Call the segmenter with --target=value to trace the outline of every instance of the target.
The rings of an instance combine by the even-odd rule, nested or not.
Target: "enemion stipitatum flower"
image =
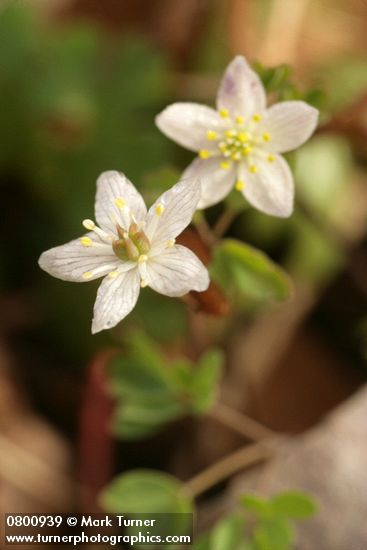
[[[237,56],[228,66],[222,79],[217,96],[217,110],[194,103],[176,103],[169,106],[156,117],[156,124],[164,134],[189,150],[198,152],[198,156],[183,173],[182,178],[195,178],[201,182],[202,190],[202,197],[198,207],[205,208],[221,201],[229,193],[233,186],[242,193],[250,204],[264,213],[281,217],[288,217],[293,212],[294,186],[292,173],[287,163],[280,154],[296,149],[310,138],[316,127],[318,118],[318,110],[302,101],[286,101],[275,104],[267,109],[265,91],[259,77],[250,67],[243,56]]]
[[[66,281],[83,282],[105,276],[98,290],[94,311],[92,334],[113,327],[133,309],[137,301],[141,287],[149,286],[159,293],[174,297],[182,296],[192,290],[203,291],[208,288],[209,278],[207,270],[195,254],[185,247],[175,244],[175,239],[190,222],[200,199],[201,190],[198,182],[193,180],[178,183],[159,198],[148,211],[143,199],[134,186],[124,175],[114,171],[103,172],[98,180],[95,207],[95,222],[89,219],[82,221],[83,225],[88,231],[85,235],[64,245],[53,248],[43,253],[39,260],[40,267],[52,275]]]

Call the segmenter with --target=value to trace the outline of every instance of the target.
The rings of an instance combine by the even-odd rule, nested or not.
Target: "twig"
[[[211,247],[215,243],[216,239],[211,228],[206,219],[204,215],[200,212],[196,212],[196,216],[194,218],[193,222],[200,236],[204,243]]]
[[[260,423],[244,414],[233,409],[222,403],[217,403],[210,413],[212,417],[224,424],[233,430],[250,439],[258,441],[273,437],[276,435],[273,431]]]
[[[231,225],[237,215],[236,211],[232,209],[226,208],[217,221],[212,231],[215,239],[220,239],[224,235]]]
[[[267,460],[273,456],[275,444],[279,441],[280,438],[273,438],[260,443],[252,444],[238,450],[221,460],[210,466],[195,476],[185,484],[184,489],[193,499],[220,482],[228,478],[235,473],[245,468]]]

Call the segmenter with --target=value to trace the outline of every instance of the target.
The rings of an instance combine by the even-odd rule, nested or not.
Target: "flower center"
[[[251,119],[246,122],[243,117],[238,116],[233,119],[229,117],[228,111],[224,109],[219,112],[222,118],[228,119],[228,129],[221,133],[211,129],[207,129],[206,136],[208,142],[212,142],[210,149],[203,149],[199,151],[199,156],[203,159],[207,159],[211,157],[220,155],[221,159],[219,165],[221,169],[225,170],[231,167],[232,162],[236,162],[245,161],[249,171],[255,174],[258,170],[256,163],[257,158],[265,158],[269,163],[274,162],[275,156],[263,150],[265,144],[272,140],[271,135],[257,125],[262,119],[261,114],[254,114]],[[212,148],[212,145],[216,145],[216,150]]]
[[[148,238],[135,222],[131,223],[128,231],[127,231],[117,224],[117,231],[119,238],[114,240],[112,243],[112,247],[115,254],[118,258],[124,261],[128,261],[143,262],[147,260],[146,256],[150,249],[150,242]]]

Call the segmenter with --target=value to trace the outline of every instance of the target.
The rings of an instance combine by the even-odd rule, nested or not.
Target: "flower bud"
[[[130,224],[129,231],[129,236],[130,238],[134,237],[134,236],[138,231],[139,230],[138,225],[134,222]]]
[[[131,239],[126,239],[125,243],[126,251],[128,259],[132,261],[136,261],[139,259],[140,255],[140,251]]]
[[[117,235],[118,234],[120,238],[121,239],[125,239],[127,237],[127,233],[125,229],[124,229],[118,224],[116,224]]]
[[[133,243],[135,244],[139,251],[143,255],[148,253],[150,249],[150,242],[148,238],[143,231],[137,231],[132,238]]]
[[[120,238],[122,239],[115,240],[113,241],[112,246],[114,252],[116,256],[120,259],[127,262],[128,258],[129,260],[126,248],[126,242],[124,238]]]

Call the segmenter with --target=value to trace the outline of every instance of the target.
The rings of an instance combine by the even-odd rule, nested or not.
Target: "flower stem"
[[[216,240],[220,239],[226,232],[229,228],[236,217],[237,213],[234,209],[226,208],[217,221],[212,231],[214,236]]]
[[[244,414],[233,409],[222,403],[217,403],[210,412],[210,416],[233,430],[250,439],[258,441],[277,436],[275,432]]]
[[[263,442],[245,446],[207,468],[189,480],[184,487],[186,492],[193,498],[198,496],[240,470],[271,458],[274,452],[273,445],[277,441],[277,437]]]
[[[216,239],[214,234],[203,213],[199,211],[197,211],[193,220],[193,222],[202,240],[210,247],[215,244]]]

